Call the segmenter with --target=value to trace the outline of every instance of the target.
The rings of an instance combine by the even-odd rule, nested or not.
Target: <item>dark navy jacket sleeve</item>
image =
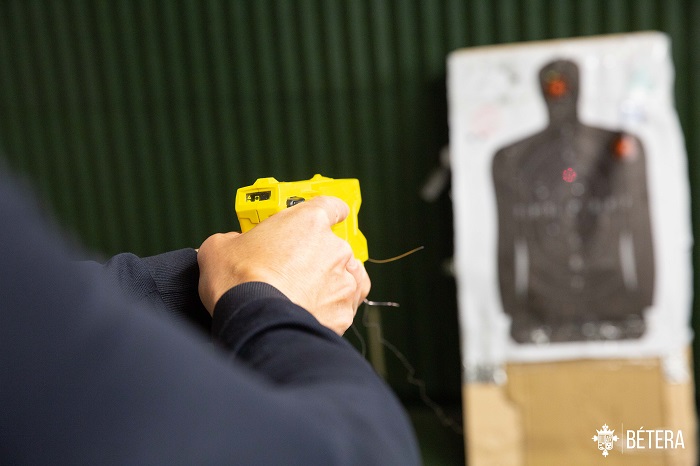
[[[197,261],[197,254],[194,249],[188,248],[143,258],[130,253],[118,254],[102,264],[94,262],[84,262],[84,267],[102,275],[108,280],[112,281],[121,291],[160,314],[167,315],[174,319],[189,322],[209,334],[211,326],[211,317],[201,302],[198,292],[199,271]]]
[[[397,400],[356,351],[269,285],[253,282],[233,288],[217,304],[212,330],[220,344],[215,344],[188,327],[149,311],[148,303],[128,297],[111,281],[75,263],[56,230],[41,218],[34,206],[0,172],[0,243],[5,249],[0,268],[0,464],[96,464],[379,465],[412,465],[420,462],[413,432]]]

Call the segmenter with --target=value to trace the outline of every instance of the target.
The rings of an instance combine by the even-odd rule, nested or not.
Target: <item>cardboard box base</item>
[[[697,464],[696,437],[696,411],[692,376],[682,383],[666,381],[660,359],[586,360],[548,363],[514,364],[506,365],[507,383],[500,385],[471,383],[464,386],[467,464],[471,466],[510,465],[518,466],[575,465],[655,465],[692,466]],[[684,448],[657,449],[652,439],[652,448],[630,449],[625,436],[628,430],[673,430],[675,447],[676,432],[681,431]],[[618,438],[608,456],[604,457],[593,438],[604,425],[615,431]],[[686,368],[692,374],[689,357]],[[642,444],[649,446],[646,438]]]

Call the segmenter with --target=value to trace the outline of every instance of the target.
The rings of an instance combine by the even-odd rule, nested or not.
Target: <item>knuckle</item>
[[[326,209],[321,206],[315,206],[311,209],[312,213],[312,220],[315,227],[326,229],[328,228],[328,219],[329,217]]]
[[[372,284],[370,279],[368,275],[365,273],[361,290],[361,295],[363,299],[367,297],[367,296],[371,290]]]
[[[218,243],[222,241],[225,235],[222,233],[216,233],[212,235],[211,235],[209,239],[213,242],[216,243]]]
[[[355,279],[351,276],[350,278],[349,276],[345,286],[344,292],[344,296],[346,300],[353,300],[357,289],[358,285]]]
[[[303,210],[304,220],[308,228],[316,230],[317,229],[323,229],[328,228],[328,215],[324,209],[319,205],[312,204],[308,204]]]
[[[357,282],[356,278],[351,274],[345,274],[346,278],[345,282],[343,286],[342,295],[344,300],[351,303],[354,302],[360,288],[361,288],[361,284]]]
[[[338,237],[334,235],[339,241],[335,241],[338,243],[337,249],[339,253],[342,257],[352,257],[354,254],[352,248],[349,243],[345,240]]]
[[[210,244],[214,249],[218,249],[222,247],[223,247],[224,243],[225,243],[226,237],[223,233],[217,233],[209,237]]]
[[[217,241],[216,236],[219,234],[215,234],[208,237],[207,237],[200,247],[200,254],[205,254],[208,250],[209,248],[214,247]]]

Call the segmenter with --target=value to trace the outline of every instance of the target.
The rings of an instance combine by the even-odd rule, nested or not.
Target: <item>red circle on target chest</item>
[[[577,174],[575,170],[573,168],[569,167],[562,172],[562,179],[566,182],[570,183],[576,180]]]

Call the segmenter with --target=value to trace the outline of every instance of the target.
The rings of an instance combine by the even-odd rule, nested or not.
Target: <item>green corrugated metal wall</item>
[[[374,282],[372,298],[400,301],[401,311],[382,311],[385,337],[402,350],[427,382],[428,394],[445,403],[460,403],[460,370],[454,285],[442,271],[452,249],[451,206],[446,193],[435,203],[425,203],[417,193],[430,170],[438,165],[439,149],[447,143],[445,88],[445,55],[464,46],[653,29],[669,33],[678,75],[676,92],[679,113],[686,132],[694,196],[698,197],[700,140],[693,130],[700,119],[700,27],[700,3],[689,0],[336,0],[176,1],[0,0],[0,145],[12,165],[32,178],[63,224],[92,249],[106,255],[126,249],[143,255],[198,244],[211,232],[237,228],[232,203],[235,189],[265,175],[284,180],[305,179],[318,172],[333,177],[359,177],[365,201],[359,218],[374,258],[391,256],[423,244],[426,250],[392,265],[367,265]],[[416,399],[416,389],[407,383],[405,370],[388,354],[390,382],[408,403]]]

